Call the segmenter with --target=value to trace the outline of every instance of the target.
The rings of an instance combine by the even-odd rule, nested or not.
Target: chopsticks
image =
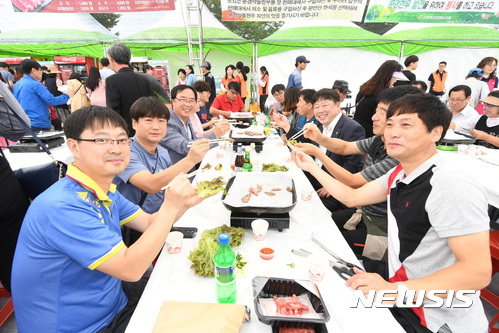
[[[293,140],[305,133],[305,131],[308,131],[308,128],[303,128],[303,129],[299,131],[294,135],[288,139],[288,141],[291,140]]]
[[[224,141],[228,138],[220,138],[216,139],[212,139],[208,142],[211,143],[209,144],[221,141]],[[191,147],[192,145],[195,141],[192,141],[188,143],[187,146],[187,147]]]
[[[187,178],[190,178],[194,176],[200,171],[202,172],[204,170],[198,169],[192,172],[187,175]],[[170,184],[167,185],[161,188],[162,191],[163,189],[163,191],[170,187]]]
[[[227,122],[235,124],[243,124],[243,123],[242,121],[232,120],[234,119],[230,119],[228,120],[227,121]]]

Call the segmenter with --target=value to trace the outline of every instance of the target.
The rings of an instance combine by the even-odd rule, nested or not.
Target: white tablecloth
[[[3,150],[4,153],[10,165],[12,170],[16,170],[23,167],[29,167],[51,162],[54,160],[44,151],[43,152],[25,153],[11,153],[7,150]],[[55,159],[68,164],[74,161],[73,155],[65,143],[60,146],[49,149]]]
[[[315,253],[327,254],[309,239],[313,232],[325,244],[346,260],[357,263],[355,256],[344,240],[318,196],[314,193],[311,201],[306,202],[302,201],[299,194],[302,187],[311,185],[302,172],[289,159],[289,153],[286,147],[278,145],[278,138],[268,138],[260,158],[260,163],[272,162],[289,165],[290,171],[286,173],[294,179],[299,200],[290,214],[290,228],[283,231],[269,230],[266,240],[259,242],[253,239],[251,230],[247,230],[241,245],[233,250],[242,254],[248,263],[248,270],[246,276],[237,276],[237,304],[244,304],[251,308],[252,322],[243,324],[240,332],[271,332],[271,327],[260,322],[254,309],[252,282],[254,276],[269,276],[296,279],[308,279],[306,259],[292,254],[290,250],[303,248]],[[162,303],[167,300],[216,303],[214,278],[197,276],[190,268],[190,262],[187,258],[189,252],[196,247],[202,231],[224,224],[230,225],[230,213],[221,202],[221,193],[190,209],[177,223],[178,226],[196,226],[199,230],[197,238],[184,240],[183,251],[179,254],[169,254],[164,250],[159,257],[148,284],[126,331],[141,333],[152,331]],[[327,272],[325,279],[318,286],[331,317],[327,324],[329,332],[404,332],[386,309],[349,308],[353,290],[344,285],[344,281],[332,269]],[[231,173],[230,165],[236,155],[227,150],[223,159],[215,159],[215,148],[209,151],[202,163],[202,167],[208,162],[213,166],[221,162],[224,169],[220,172],[212,170],[196,175],[198,180],[209,179],[216,175],[223,175],[227,181]],[[275,258],[267,262],[260,258],[258,252],[262,247],[272,247],[275,251]],[[296,264],[294,269],[287,265],[292,263]]]

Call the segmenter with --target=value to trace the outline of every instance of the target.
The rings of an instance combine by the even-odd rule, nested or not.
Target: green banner
[[[371,0],[365,19],[366,22],[406,22],[429,23],[462,24],[499,24],[499,4],[498,0],[478,1],[448,0]]]

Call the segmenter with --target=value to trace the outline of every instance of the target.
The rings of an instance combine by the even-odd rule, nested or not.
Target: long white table
[[[498,208],[499,208],[499,149],[487,149],[481,146],[480,149],[486,153],[486,155],[477,155],[473,149],[471,149],[471,155],[467,155],[453,151],[441,151],[439,152],[455,159],[456,168],[461,168],[469,170],[473,170],[473,177],[484,186],[487,193],[487,199],[489,204]],[[472,148],[479,146],[469,145]]]
[[[12,170],[16,170],[23,167],[29,167],[51,162],[53,161],[51,157],[45,152],[21,153],[12,153],[7,149],[3,151],[10,165]],[[68,164],[74,161],[73,155],[65,143],[60,146],[49,149],[55,159]]]
[[[294,179],[299,201],[290,213],[290,228],[283,231],[269,230],[266,240],[259,242],[253,239],[251,230],[247,230],[241,245],[233,250],[242,254],[248,263],[246,275],[237,277],[237,304],[243,304],[251,308],[252,321],[242,325],[240,332],[271,332],[271,327],[260,322],[254,309],[252,282],[253,276],[267,276],[296,279],[308,279],[306,259],[292,254],[291,250],[301,248],[328,256],[325,252],[308,238],[313,233],[339,256],[353,263],[358,263],[355,256],[344,240],[318,196],[314,193],[311,201],[305,202],[300,199],[300,191],[303,186],[310,186],[308,179],[289,159],[289,152],[287,148],[278,144],[279,138],[268,138],[260,157],[260,164],[272,162],[289,166],[290,170],[286,174]],[[190,269],[189,252],[196,247],[202,231],[224,224],[230,225],[230,212],[223,206],[220,194],[205,200],[199,205],[191,209],[177,222],[177,226],[195,226],[200,230],[195,239],[184,240],[183,251],[179,254],[168,254],[165,250],[161,253],[143,295],[129,324],[126,332],[132,333],[152,332],[161,306],[165,300],[216,303],[214,278],[200,277]],[[349,308],[353,292],[350,287],[346,287],[343,280],[332,269],[327,272],[324,280],[317,284],[331,317],[327,324],[328,332],[405,332],[386,309]],[[234,153],[226,151],[224,159],[215,159],[215,148],[209,151],[202,163],[202,167],[208,162],[213,166],[221,162],[224,169],[220,172],[213,170],[198,174],[195,181],[209,179],[222,174],[227,181],[231,174],[230,164],[234,157]],[[272,247],[275,251],[275,258],[267,262],[259,257],[259,250],[264,247]],[[296,264],[294,269],[287,265],[292,263]]]

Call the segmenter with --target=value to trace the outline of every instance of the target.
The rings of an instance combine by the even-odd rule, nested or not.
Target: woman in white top
[[[186,71],[184,69],[180,68],[177,73],[179,77],[179,79],[176,83],[176,87],[178,85],[185,85],[187,81],[186,75]]]

